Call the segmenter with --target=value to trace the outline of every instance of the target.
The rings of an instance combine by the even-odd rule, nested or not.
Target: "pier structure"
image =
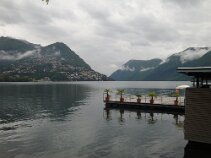
[[[140,111],[145,112],[153,112],[162,113],[175,114],[175,113],[183,115],[185,111],[185,107],[183,106],[174,105],[166,104],[156,104],[146,103],[128,102],[110,101],[106,102],[105,103],[105,109],[122,109],[136,111],[142,110]]]
[[[211,145],[211,67],[178,67],[177,71],[179,72],[187,75],[193,77],[193,87],[189,88],[186,89],[185,96],[186,100],[185,109],[184,133],[184,135],[185,139],[191,142],[205,143]]]
[[[133,96],[124,96],[124,99],[122,95],[121,97],[117,99],[113,97],[110,96],[109,91],[111,90],[106,89],[104,94],[103,96],[105,104],[105,109],[122,109],[131,111],[139,111],[141,110],[143,112],[156,112],[160,113],[177,114],[184,115],[185,111],[184,102],[184,97],[180,96],[174,97],[170,97],[166,95],[154,96],[153,102],[151,101],[152,99],[152,97],[146,96],[137,96],[139,95]],[[178,101],[175,103],[176,99]]]

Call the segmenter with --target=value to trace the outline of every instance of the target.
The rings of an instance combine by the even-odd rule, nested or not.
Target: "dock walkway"
[[[132,102],[128,102],[112,101],[109,101],[105,102],[105,108],[113,109],[117,109],[134,110],[142,110],[158,112],[174,113],[174,112],[182,114],[186,113],[185,112],[185,106],[172,105],[158,104],[142,103]]]

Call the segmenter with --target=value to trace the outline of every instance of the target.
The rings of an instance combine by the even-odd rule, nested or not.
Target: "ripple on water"
[[[153,117],[146,113],[142,113],[138,117],[136,113],[125,111],[121,116],[119,111],[110,111],[109,116],[104,112],[104,104],[102,100],[102,93],[104,88],[125,88],[132,94],[142,90],[143,93],[147,92],[153,88],[163,93],[168,93],[171,88],[178,83],[171,83],[169,88],[168,82],[163,82],[166,86],[167,90],[159,90],[160,86],[157,82],[147,82],[147,84],[138,82],[133,83],[121,82],[96,82],[89,84],[89,82],[84,83],[67,83],[35,84],[11,84],[4,85],[0,84],[0,157],[31,158],[48,158],[57,157],[61,158],[72,157],[82,157],[86,158],[105,157],[113,157],[117,158],[132,157],[182,157],[185,144],[183,137],[183,119],[179,120],[176,127],[175,118],[170,115],[160,115],[154,114]],[[150,85],[148,89],[138,89],[141,87]]]

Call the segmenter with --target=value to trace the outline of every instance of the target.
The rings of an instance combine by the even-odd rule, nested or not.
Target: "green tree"
[[[117,91],[117,95],[120,95],[120,102],[124,102],[123,93],[124,95],[125,91],[124,89],[118,89]]]
[[[140,103],[141,101],[141,99],[142,95],[138,93],[137,95],[136,93],[137,98],[137,102]]]
[[[105,88],[104,93],[106,93],[106,99],[104,100],[109,101],[110,97],[110,95],[109,95],[112,91],[110,89],[106,89]]]
[[[149,92],[148,95],[151,99],[150,98],[150,103],[153,104],[154,102],[154,97],[157,97],[157,94],[154,92]]]
[[[172,97],[176,97],[176,100],[174,102],[175,105],[178,105],[178,101],[179,103],[178,98],[180,95],[179,96],[179,91],[177,91],[173,93],[172,96]]]

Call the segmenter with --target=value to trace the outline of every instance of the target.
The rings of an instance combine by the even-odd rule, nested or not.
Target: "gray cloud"
[[[13,3],[9,2],[11,1],[1,0],[0,11],[1,15],[0,13],[0,24],[16,24],[21,22],[24,21],[24,20],[21,15],[19,11],[18,10],[18,6],[17,6]]]
[[[18,60],[26,57],[31,56],[36,53],[39,53],[39,50],[37,50],[27,51],[23,53],[24,52],[14,52],[16,53],[12,52],[8,54],[9,53],[2,50],[0,52],[0,59],[3,60]]]
[[[205,1],[195,0],[163,0],[164,3],[173,3],[174,5],[178,5],[178,6],[183,8],[190,7],[197,7],[203,4],[204,2]]]
[[[210,8],[211,2],[208,0],[198,1],[200,0],[151,0],[147,1],[141,0],[108,0],[104,1],[88,0],[53,0],[46,6],[41,0],[36,1],[18,0],[12,2],[7,0],[1,0],[0,11],[0,35],[7,36],[29,40],[30,42],[39,43],[46,45],[58,41],[64,42],[96,70],[103,73],[110,74],[128,60],[133,59],[148,59],[157,57],[164,58],[173,53],[181,51],[186,48],[192,46],[210,46],[211,40],[209,36],[211,32],[210,30],[211,24],[211,13]]]

